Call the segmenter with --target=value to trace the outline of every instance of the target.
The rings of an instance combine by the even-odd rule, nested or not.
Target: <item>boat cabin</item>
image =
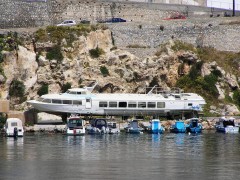
[[[8,118],[4,127],[6,135],[6,136],[11,137],[19,137],[23,136],[24,131],[23,127],[22,122],[20,119],[16,118]]]
[[[216,124],[223,127],[231,126],[235,126],[234,120],[236,119],[232,117],[228,119],[225,117],[221,117],[217,123]]]

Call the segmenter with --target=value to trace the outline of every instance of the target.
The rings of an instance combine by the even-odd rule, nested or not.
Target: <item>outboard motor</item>
[[[13,136],[16,137],[18,136],[18,128],[16,127],[15,126]]]

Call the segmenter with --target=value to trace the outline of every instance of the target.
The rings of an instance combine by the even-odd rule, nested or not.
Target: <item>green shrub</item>
[[[13,80],[11,84],[10,85],[9,91],[9,95],[13,97],[22,97],[24,96],[25,88],[25,84],[24,86],[23,82],[17,80]]]
[[[43,84],[37,92],[38,95],[41,96],[45,94],[48,94],[48,86],[49,85],[45,84],[44,85]]]
[[[61,47],[58,45],[56,45],[54,46],[47,51],[46,58],[50,60],[55,59],[58,61],[62,61],[63,60],[63,56],[61,51]]]
[[[3,60],[3,55],[0,49],[0,63],[2,63],[4,59]]]
[[[233,93],[233,101],[236,105],[240,107],[240,91],[239,90],[235,90]]]
[[[63,93],[67,91],[67,90],[71,88],[71,83],[67,82],[65,85],[64,83],[61,89],[62,94]]]
[[[44,29],[41,28],[39,29],[35,32],[35,40],[41,42],[47,41],[48,37],[47,31]]]
[[[6,122],[7,116],[2,113],[0,113],[0,129],[4,127],[2,126],[4,126]]]
[[[104,77],[108,76],[109,75],[109,71],[108,70],[105,66],[101,66],[100,69],[101,72]]]
[[[164,26],[162,25],[160,25],[160,30],[163,31],[164,30]]]
[[[98,48],[89,50],[90,55],[92,58],[96,58],[100,57],[100,55],[104,54],[104,51],[100,48],[96,47]]]
[[[174,42],[174,44],[171,48],[176,52],[182,50],[187,51],[191,51],[195,52],[197,50],[195,48],[192,44],[186,43],[178,40]]]

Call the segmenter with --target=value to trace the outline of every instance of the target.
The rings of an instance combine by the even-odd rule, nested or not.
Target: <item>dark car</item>
[[[113,23],[122,22],[126,22],[126,20],[121,18],[111,18],[107,20],[106,21],[106,22]]]

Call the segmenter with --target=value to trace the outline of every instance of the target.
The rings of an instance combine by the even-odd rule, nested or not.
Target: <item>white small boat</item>
[[[116,134],[120,133],[120,129],[117,127],[117,123],[115,122],[108,122],[107,125],[108,123],[109,133],[110,134]]]
[[[76,115],[71,115],[67,120],[67,129],[66,134],[69,135],[77,136],[84,135],[85,133],[85,120],[84,120],[78,116]]]
[[[217,132],[228,133],[239,133],[239,126],[236,126],[234,122],[235,118],[231,117],[228,119],[225,117],[221,117],[220,119],[219,117],[219,121],[215,124],[217,125],[215,125],[216,129]]]
[[[22,137],[24,135],[24,131],[23,127],[22,122],[20,119],[16,118],[8,118],[6,121],[6,123],[4,127],[6,136],[11,137]]]

